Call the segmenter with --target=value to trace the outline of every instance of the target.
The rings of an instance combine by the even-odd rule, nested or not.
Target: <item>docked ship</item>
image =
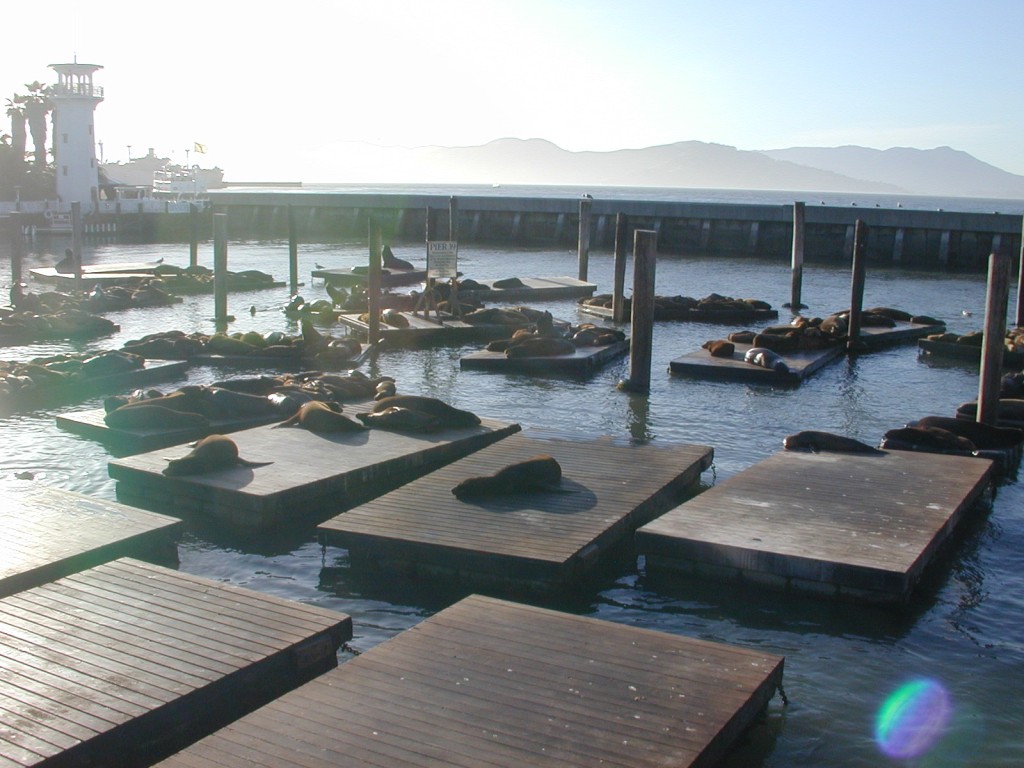
[[[219,168],[202,168],[197,165],[183,165],[172,162],[169,158],[159,157],[151,147],[145,156],[134,158],[125,163],[100,163],[101,184],[120,189],[131,188],[141,191],[141,196],[167,200],[194,200],[204,198],[209,190],[223,187],[223,170]]]

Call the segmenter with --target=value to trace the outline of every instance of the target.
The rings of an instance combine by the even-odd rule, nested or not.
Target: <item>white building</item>
[[[94,109],[103,99],[103,88],[93,85],[93,73],[103,67],[99,65],[75,63],[48,65],[58,73],[58,82],[52,90],[56,185],[61,210],[70,210],[71,203],[79,201],[83,213],[95,211],[98,201],[98,168],[95,147]]]

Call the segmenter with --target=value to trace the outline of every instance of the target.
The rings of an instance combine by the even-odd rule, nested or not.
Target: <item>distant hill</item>
[[[967,153],[944,146],[933,149],[896,148],[878,150],[855,146],[844,146],[832,148],[803,147],[765,151],[761,153],[777,160],[829,171],[863,180],[895,185],[905,192],[946,196],[1009,198],[1024,197],[1024,176],[1013,174],[981,161]]]
[[[948,147],[929,150],[904,149],[874,150],[860,147],[808,148],[750,151],[719,144],[689,141],[651,147],[603,152],[570,152],[546,140],[503,138],[479,146],[398,148],[364,147],[340,167],[327,161],[321,171],[347,181],[457,183],[474,184],[537,184],[757,189],[1024,198],[1024,177],[1008,173]],[[386,166],[393,170],[383,178],[381,169]]]

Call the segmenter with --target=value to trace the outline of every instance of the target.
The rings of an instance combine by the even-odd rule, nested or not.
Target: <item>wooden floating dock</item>
[[[401,484],[520,430],[519,425],[484,419],[480,426],[414,435],[371,429],[353,433],[318,434],[299,428],[256,427],[231,434],[243,459],[273,464],[252,468],[241,467],[203,475],[168,477],[162,474],[168,459],[186,454],[188,446],[178,446],[109,462],[108,474],[117,481],[116,491],[119,500],[142,507],[184,515],[205,516],[238,528],[259,529],[299,522],[316,524],[347,508],[388,491]],[[345,408],[349,414],[359,409]]]
[[[483,290],[459,290],[459,299],[485,301],[489,303],[550,300],[585,297],[593,295],[597,288],[596,284],[565,276],[552,277],[519,278],[523,285],[495,289],[494,284],[502,279],[482,279],[475,282],[488,287]]]
[[[777,319],[778,311],[774,309],[727,310],[674,309],[660,308],[655,307],[653,318],[656,322],[667,321],[684,322],[725,323],[743,323]],[[614,319],[613,310],[609,307],[580,304],[577,309],[582,313],[608,319]],[[624,317],[625,322],[631,322],[631,314],[627,312]]]
[[[981,499],[993,476],[993,463],[986,459],[894,450],[875,454],[782,451],[730,478],[639,529],[636,536],[637,551],[646,558],[648,571],[674,571],[810,592],[818,595],[884,603],[906,603],[924,570],[970,508]]]
[[[408,323],[408,327],[391,326],[384,323],[379,324],[379,338],[384,339],[386,344],[393,346],[425,344],[462,343],[481,339],[486,341],[507,338],[517,329],[534,325],[528,320],[519,325],[503,324],[471,324],[447,314],[400,312]],[[341,313],[337,321],[354,331],[356,336],[365,340],[369,338],[369,325],[359,313]]]
[[[32,484],[28,489],[5,492],[0,498],[0,539],[3,543],[3,556],[0,560],[0,597],[43,584],[106,561],[128,556],[172,564],[178,563],[176,543],[184,524],[181,520],[62,490]]]
[[[981,358],[981,347],[976,345],[962,344],[936,341],[922,338],[918,340],[919,350],[929,358],[937,360],[947,360],[971,363],[975,366],[979,366]],[[1024,353],[1004,349],[1002,363],[1004,369],[1017,371],[1024,369]]]
[[[104,279],[109,275],[114,274],[122,276],[145,278],[152,277],[162,262],[156,261],[148,262],[128,262],[82,265],[81,270],[83,280],[88,280],[93,284],[97,283],[97,278]],[[55,266],[31,268],[28,272],[35,278],[45,282],[55,282],[63,278],[75,278],[71,272],[58,272]]]
[[[789,369],[786,373],[781,373],[745,362],[743,358],[752,345],[736,343],[734,356],[727,358],[714,357],[705,349],[700,349],[670,361],[669,369],[671,373],[705,379],[741,381],[790,386],[796,385],[847,353],[845,344],[839,343],[823,349],[778,353]],[[868,351],[921,338],[932,333],[940,332],[945,326],[939,325],[926,325],[901,322],[895,328],[875,327],[863,327],[860,338]]]
[[[281,414],[241,417],[209,420],[209,428],[141,429],[113,428],[105,423],[106,409],[98,408],[56,416],[56,424],[61,429],[102,443],[116,454],[122,456],[156,450],[197,440],[210,434],[227,434],[254,427],[283,421],[286,417]]]
[[[0,734],[0,766],[143,766],[167,756],[337,665],[337,648],[351,637],[351,618],[342,614],[233,587],[129,559],[121,559],[0,600]]]
[[[460,368],[466,370],[476,370],[506,373],[550,374],[584,376],[590,374],[610,362],[628,354],[630,344],[629,340],[621,340],[605,346],[577,348],[572,354],[551,356],[508,358],[504,352],[480,351],[460,357]]]
[[[765,708],[782,682],[784,659],[777,655],[472,595],[160,763],[161,768],[233,768],[292,765],[314,768],[352,764],[379,766],[558,766],[709,766],[719,761]]]
[[[544,590],[567,586],[595,568],[605,554],[640,525],[675,505],[712,463],[713,449],[705,446],[616,445],[609,439],[592,441],[540,440],[519,433],[319,525],[324,542],[348,548],[352,556],[380,567],[459,578],[469,582]],[[456,500],[450,489],[466,478],[493,474],[504,467],[540,454],[552,455],[562,467],[562,492],[537,492],[469,501]],[[643,466],[643,473],[624,477],[622,467]]]
[[[313,279],[322,279],[326,284],[336,285],[347,288],[365,286],[368,281],[368,274],[365,268],[356,269],[349,268],[328,268],[312,270],[311,275]],[[427,278],[427,269],[400,270],[381,268],[381,287],[392,287],[408,285],[425,282]]]
[[[151,383],[183,378],[190,364],[186,361],[144,360],[143,368],[110,375],[89,377],[52,385],[35,387],[24,392],[17,392],[0,399],[0,413],[30,409],[52,404],[63,404],[85,399],[96,394],[108,394],[139,387]]]

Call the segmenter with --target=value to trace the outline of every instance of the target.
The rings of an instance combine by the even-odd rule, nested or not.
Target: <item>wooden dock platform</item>
[[[0,496],[0,539],[3,543],[3,556],[0,560],[0,597],[39,585],[107,561],[127,556],[168,564],[177,564],[177,540],[184,524],[181,520],[63,490],[32,484],[26,489],[9,491]]]
[[[258,427],[231,433],[242,457],[250,461],[274,463],[256,468],[241,467],[203,475],[168,477],[162,474],[168,458],[187,454],[187,446],[167,448],[109,462],[108,474],[117,481],[116,492],[120,501],[159,511],[208,517],[238,528],[262,529],[299,523],[317,524],[345,509],[386,492],[403,483],[519,431],[519,425],[485,419],[480,426],[413,435],[370,429],[353,433],[318,434],[299,428]]]
[[[446,314],[401,312],[409,327],[400,327],[380,323],[378,337],[383,339],[387,346],[411,346],[433,344],[460,344],[476,340],[486,341],[507,338],[519,327],[527,327],[533,324],[525,320],[522,325],[469,323]],[[338,317],[338,322],[352,330],[359,339],[367,340],[369,335],[369,325],[359,313],[341,313]]]
[[[463,300],[477,300],[491,303],[551,300],[592,296],[597,288],[596,284],[565,276],[555,276],[553,277],[531,277],[519,278],[523,285],[500,288],[493,287],[495,282],[500,282],[500,279],[482,279],[475,282],[488,287],[483,290],[459,290],[459,297]]]
[[[636,550],[645,557],[648,570],[674,571],[810,592],[818,595],[892,604],[906,603],[926,567],[992,482],[993,463],[986,459],[904,451],[888,451],[876,454],[782,451],[730,478],[637,530]]]
[[[706,446],[615,445],[610,439],[592,441],[540,440],[521,432],[319,525],[324,542],[348,548],[352,556],[381,568],[459,578],[465,582],[545,590],[568,586],[599,565],[603,556],[639,526],[677,504],[711,464],[714,450]],[[493,474],[503,467],[540,454],[550,455],[562,466],[561,492],[536,492],[469,501],[456,500],[450,489],[466,478]],[[645,471],[624,481],[623,466],[643,466]]]
[[[712,380],[729,380],[789,386],[794,386],[846,354],[845,344],[839,344],[822,349],[782,353],[778,353],[789,369],[786,373],[781,373],[745,362],[743,358],[752,345],[736,343],[734,357],[728,358],[713,357],[706,349],[700,349],[670,361],[669,367],[670,373]],[[945,326],[898,322],[895,328],[875,327],[863,328],[860,338],[868,352],[891,345],[919,339],[932,333],[940,332]]]
[[[168,381],[184,377],[190,363],[186,361],[145,360],[142,368],[110,375],[84,378],[42,386],[0,397],[0,414],[78,401],[100,394],[109,394],[141,387],[156,382]]]
[[[946,360],[963,362],[972,364],[976,367],[980,365],[981,357],[981,348],[976,345],[951,343],[922,338],[918,340],[919,350],[929,358],[937,360]],[[1003,369],[1016,371],[1024,369],[1024,353],[1004,349],[1002,363]]]
[[[130,559],[121,559],[0,600],[0,734],[0,766],[144,766],[171,754],[337,665],[337,648],[351,637],[351,619],[346,615],[214,582]]]
[[[653,316],[654,322],[692,322],[715,323],[746,323],[777,319],[778,311],[774,309],[726,310],[679,309],[660,308],[656,307]],[[581,304],[576,308],[582,313],[607,319],[614,319],[613,310],[609,307]],[[624,318],[625,323],[631,321],[631,314],[627,312]]]
[[[368,281],[368,273],[365,267],[357,269],[346,267],[344,268],[330,268],[316,269],[311,272],[312,279],[322,279],[326,283],[347,288],[366,285]],[[381,287],[393,287],[426,282],[427,272],[426,268],[409,270],[401,269],[381,269]]]
[[[709,766],[718,762],[767,705],[782,682],[784,659],[777,655],[472,595],[159,764],[163,768],[232,768],[292,765],[317,768],[347,764],[419,768],[423,766],[592,766],[602,764],[640,768],[659,766]]]
[[[465,355],[460,358],[460,368],[464,370],[476,370],[506,373],[520,373],[586,376],[612,361],[628,355],[630,340],[621,340],[605,346],[578,348],[571,354],[553,356],[508,358],[504,352],[495,352],[484,350]]]
[[[210,434],[229,434],[241,430],[283,421],[285,417],[280,414],[272,414],[209,420],[209,427],[164,429],[131,429],[110,427],[104,420],[106,413],[103,407],[55,416],[57,426],[64,430],[98,442],[106,446],[116,455],[123,456],[151,451],[197,440]]]

